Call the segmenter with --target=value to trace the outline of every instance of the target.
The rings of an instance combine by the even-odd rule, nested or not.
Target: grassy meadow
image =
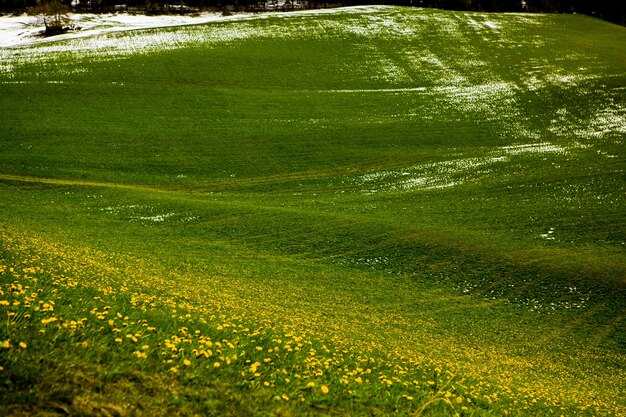
[[[378,6],[255,16],[196,25],[104,33],[0,49],[0,415],[23,416],[359,416],[626,416],[626,263],[625,250],[626,28],[581,15],[493,14]]]

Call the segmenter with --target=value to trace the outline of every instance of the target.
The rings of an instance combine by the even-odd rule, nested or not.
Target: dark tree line
[[[50,1],[60,2],[75,11],[107,12],[125,10],[160,13],[186,13],[203,10],[245,11],[286,10],[360,5],[367,4],[381,4],[439,8],[443,9],[497,12],[522,12],[577,13],[592,15],[619,24],[626,25],[626,0],[621,0],[0,0],[0,13],[20,13],[43,5]]]
[[[619,24],[626,25],[626,1],[622,0],[402,0],[397,1],[391,0],[389,4],[401,4],[425,7],[431,7],[445,9],[496,12],[520,12],[577,13],[595,16]]]

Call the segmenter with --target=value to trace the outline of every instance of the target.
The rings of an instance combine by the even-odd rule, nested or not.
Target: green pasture
[[[0,49],[0,415],[189,415],[405,415],[409,416],[626,415],[626,288],[625,251],[626,29],[590,17],[570,15],[472,13],[379,6],[310,12],[260,15],[200,25],[115,32]]]

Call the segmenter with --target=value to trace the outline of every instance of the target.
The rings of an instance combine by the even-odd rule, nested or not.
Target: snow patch
[[[551,144],[546,142],[538,143],[518,145],[506,146],[500,148],[506,153],[512,155],[517,155],[525,153],[559,153],[563,154],[567,153],[567,149],[560,146]]]
[[[483,157],[475,157],[461,158],[432,163],[415,165],[397,170],[392,170],[373,172],[362,175],[353,179],[354,184],[361,187],[366,186],[360,192],[370,194],[382,191],[433,190],[455,187],[473,181],[477,181],[491,174],[493,165],[509,162],[511,158],[526,154],[568,154],[571,149],[580,148],[579,144],[574,143],[568,148],[545,142],[537,143],[514,145],[499,147],[494,149]]]
[[[80,30],[52,37],[45,38],[40,36],[43,31],[43,24],[40,18],[26,15],[16,16],[0,16],[0,47],[13,47],[22,45],[46,43],[60,40],[81,38],[115,32],[140,29],[148,29],[179,26],[195,25],[214,22],[241,21],[272,17],[288,17],[343,13],[372,13],[385,8],[385,6],[357,6],[334,9],[306,10],[294,11],[286,13],[280,12],[269,12],[264,14],[242,13],[235,13],[230,16],[224,16],[220,13],[213,13],[205,12],[194,16],[182,15],[162,15],[152,16],[126,13],[112,14],[68,13],[68,17]]]
[[[547,233],[539,235],[543,238],[547,240],[555,240],[554,234],[554,230],[555,229],[551,228],[547,231]]]
[[[177,215],[176,213],[166,213],[164,214],[160,214],[152,216],[140,216],[135,218],[139,220],[144,220],[156,222],[162,222],[169,218],[170,218]]]

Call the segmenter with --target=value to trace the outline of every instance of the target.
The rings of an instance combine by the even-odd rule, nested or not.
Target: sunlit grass
[[[626,119],[625,30],[587,17],[468,13],[385,7],[253,17],[244,21],[109,34],[0,51],[0,373],[0,414],[153,415],[624,415],[625,314],[623,145]]]
[[[371,340],[349,329],[353,324],[335,320],[333,325],[324,325],[325,312],[314,309],[289,308],[268,310],[271,300],[256,300],[253,291],[238,283],[239,295],[222,279],[209,277],[200,285],[186,277],[158,270],[158,262],[146,263],[115,254],[68,247],[51,241],[4,229],[3,240],[6,244],[1,270],[5,281],[2,304],[7,313],[7,339],[2,340],[4,389],[8,391],[31,388],[41,392],[36,399],[29,398],[23,406],[37,408],[53,401],[54,393],[41,388],[69,390],[71,396],[76,389],[44,373],[27,383],[33,360],[45,350],[44,365],[77,368],[95,386],[95,375],[104,372],[104,378],[131,378],[134,371],[149,381],[159,375],[171,384],[160,388],[170,395],[177,390],[176,385],[206,386],[210,381],[220,381],[227,391],[248,392],[271,409],[277,407],[273,402],[293,402],[296,409],[345,407],[359,413],[373,407],[410,414],[419,411],[438,414],[445,411],[518,412],[547,413],[564,405],[549,386],[533,385],[531,390],[507,383],[517,378],[515,360],[528,367],[527,359],[504,358],[495,345],[490,350],[491,360],[506,361],[492,366],[510,368],[498,378],[498,385],[456,374],[463,363],[449,363],[405,349],[407,345],[373,335]],[[477,364],[471,365],[472,353],[465,351],[464,365],[481,369],[480,359],[486,352],[475,351]],[[116,391],[109,396],[106,383],[102,401],[119,402]],[[593,411],[606,410],[606,402],[587,404]],[[360,320],[374,320],[386,317],[359,313]],[[347,313],[342,307],[336,306],[327,315]],[[83,411],[81,405],[74,402],[65,406],[75,411]],[[403,328],[401,316],[395,318],[394,327]],[[458,347],[450,345],[448,349],[456,353]],[[570,394],[585,395],[574,389]],[[158,414],[168,413],[165,407]]]

